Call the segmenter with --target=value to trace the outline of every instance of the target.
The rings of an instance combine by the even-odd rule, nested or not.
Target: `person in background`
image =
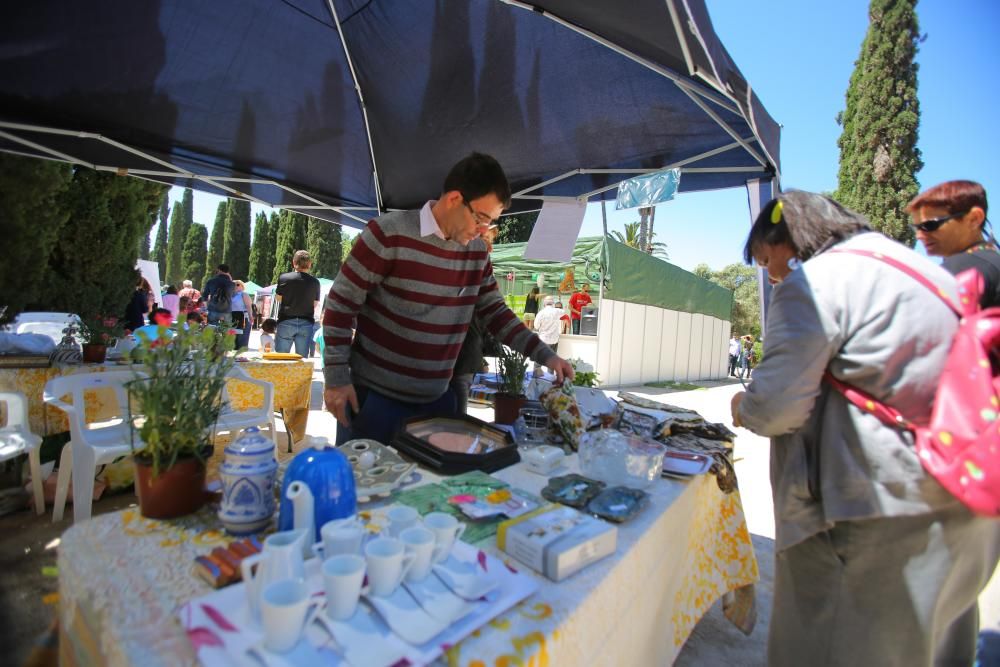
[[[539,308],[540,291],[539,287],[534,286],[526,296],[525,301],[524,315],[523,320],[525,325],[530,329],[534,328],[533,322],[538,312]]]
[[[225,264],[219,264],[215,276],[207,281],[202,292],[207,306],[208,324],[217,325],[221,320],[231,318],[232,302],[235,286],[229,272],[229,266]]]
[[[174,321],[173,316],[167,308],[156,308],[150,315],[150,324],[145,325],[132,332],[137,341],[142,342],[148,340],[153,342],[162,338],[167,340],[172,339],[176,332],[170,328]]]
[[[180,299],[176,288],[172,285],[167,285],[165,293],[161,296],[162,302],[162,307],[170,311],[173,321],[177,321],[180,310],[179,303]]]
[[[936,293],[883,260],[842,251],[860,250],[893,259],[919,271],[943,294],[958,299],[956,280],[935,262],[871,230],[867,219],[823,195],[788,191],[766,205],[752,226],[743,254],[766,270],[773,287],[763,354],[748,388],[732,397],[733,424],[771,438],[770,466],[776,531],[773,603],[767,662],[776,667],[810,665],[972,665],[977,627],[977,597],[996,567],[1000,549],[1000,521],[974,515],[922,468],[908,432],[892,427],[857,407],[824,380],[824,372],[886,402],[915,423],[928,423],[938,382],[959,320]]]
[[[907,205],[906,210],[911,216],[917,239],[924,245],[928,255],[945,257],[942,266],[955,276],[968,269],[974,269],[983,277],[985,287],[980,300],[981,307],[1000,306],[1000,258],[995,239],[987,230],[987,199],[985,190],[981,184],[965,180],[956,180],[939,184],[920,194]]]
[[[187,312],[184,323],[186,329],[193,327],[201,328],[204,324],[204,318],[203,314],[196,310]]]
[[[267,318],[262,322],[261,327],[260,345],[261,349],[264,353],[268,353],[273,350],[275,341],[274,336],[277,326],[277,320],[271,318]]]
[[[555,299],[551,296],[544,296],[543,307],[534,320],[536,332],[540,339],[550,347],[554,352],[558,353],[558,346],[563,324],[563,312],[555,307]],[[535,362],[533,372],[536,376],[541,373],[541,367]]]
[[[192,280],[184,280],[182,284],[183,285],[182,289],[178,292],[178,297],[188,297],[190,307],[194,306],[202,296],[200,292],[192,286]]]
[[[178,298],[178,313],[176,319],[179,322],[183,322],[190,311],[190,299],[186,295]]]
[[[572,323],[572,330],[574,335],[579,335],[582,313],[582,308],[592,303],[592,300],[589,294],[589,283],[583,283],[580,289],[570,297],[569,303],[570,309],[570,315]]]
[[[735,333],[730,337],[728,352],[729,360],[728,375],[735,378],[740,354],[740,338]]]
[[[252,306],[250,298],[245,291],[245,283],[241,280],[234,280],[235,290],[231,300],[232,318],[232,327],[240,332],[236,338],[235,346],[237,350],[247,348],[249,344],[250,328],[250,315],[252,311]]]
[[[741,339],[741,348],[739,359],[740,368],[739,373],[739,378],[750,377],[752,369],[753,357],[753,336],[747,335]]]
[[[284,273],[279,276],[275,290],[276,299],[279,304],[276,335],[276,352],[289,352],[294,342],[296,353],[306,358],[309,353],[309,345],[313,332],[314,316],[320,297],[320,282],[309,273],[312,263],[309,253],[304,250],[297,250],[293,256],[293,271]]]
[[[133,332],[141,327],[145,325],[145,314],[149,311],[148,290],[147,292],[148,282],[142,277],[140,272],[136,269],[135,276],[135,289],[129,302],[126,307],[123,322],[124,328],[129,332]]]
[[[569,315],[565,313],[561,300],[556,300],[554,306],[561,313],[560,322],[562,323],[561,334],[568,334],[571,330],[571,319]]]

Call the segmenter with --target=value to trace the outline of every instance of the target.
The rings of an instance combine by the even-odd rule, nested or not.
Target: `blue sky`
[[[834,118],[843,108],[846,88],[868,26],[868,1],[844,0],[835,3],[794,0],[769,0],[761,4],[740,0],[706,0],[716,32],[773,117],[782,125],[782,187],[828,192],[836,188],[839,153],[836,143],[841,131]],[[918,94],[921,106],[920,147],[926,167],[917,175],[922,188],[957,177],[980,181],[998,202],[1000,179],[994,167],[1000,151],[1000,127],[995,120],[1000,99],[1000,43],[994,34],[1000,26],[1000,3],[993,0],[964,0],[958,3],[924,0],[917,8],[920,30],[927,35],[918,54]],[[743,242],[750,223],[745,188],[682,195],[656,208],[656,240],[666,242],[671,262],[688,270],[703,262],[716,269],[741,260]],[[195,221],[211,226],[220,198],[195,191]],[[580,235],[599,235],[602,227],[600,205],[590,205]],[[633,211],[615,211],[609,206],[609,230],[619,230],[639,216]],[[183,190],[173,187],[170,199],[179,201]]]

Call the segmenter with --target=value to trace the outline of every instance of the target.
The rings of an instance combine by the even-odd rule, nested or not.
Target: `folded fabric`
[[[0,354],[5,355],[48,355],[56,348],[56,343],[47,335],[35,333],[27,333],[17,334],[6,332],[0,332]]]

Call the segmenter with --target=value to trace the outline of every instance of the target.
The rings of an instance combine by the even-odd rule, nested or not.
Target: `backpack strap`
[[[911,277],[932,292],[946,304],[960,319],[963,314],[955,305],[947,294],[925,276],[908,265],[896,259],[882,253],[860,249],[836,248],[827,251],[831,253],[847,253],[874,258],[893,267]]]

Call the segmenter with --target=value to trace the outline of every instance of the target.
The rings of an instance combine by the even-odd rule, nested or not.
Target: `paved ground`
[[[741,665],[740,666],[766,665],[766,639],[772,601],[773,545],[774,530],[769,479],[767,441],[739,428],[735,449],[736,466],[745,513],[760,567],[761,579],[757,587],[759,617],[757,627],[749,637],[742,635],[722,615],[718,603],[698,624],[675,664],[687,666]],[[0,645],[5,647],[7,657],[0,663],[21,665],[34,643],[51,626],[57,601],[57,581],[48,568],[55,568],[59,536],[71,523],[72,510],[67,507],[67,519],[59,524],[51,524],[51,514],[39,517],[25,511],[0,517]],[[709,421],[729,422],[729,399],[741,388],[736,381],[704,383],[704,389],[682,392],[646,387],[633,387],[628,390],[698,411]],[[308,426],[308,434],[334,436],[335,423],[331,415],[322,411],[322,377],[318,369],[313,382],[312,408]],[[983,626],[1000,629],[1000,577],[996,577],[981,599]],[[119,510],[135,501],[131,494],[104,497],[94,505],[94,514]],[[474,407],[469,412],[488,421],[492,415],[492,409]]]

